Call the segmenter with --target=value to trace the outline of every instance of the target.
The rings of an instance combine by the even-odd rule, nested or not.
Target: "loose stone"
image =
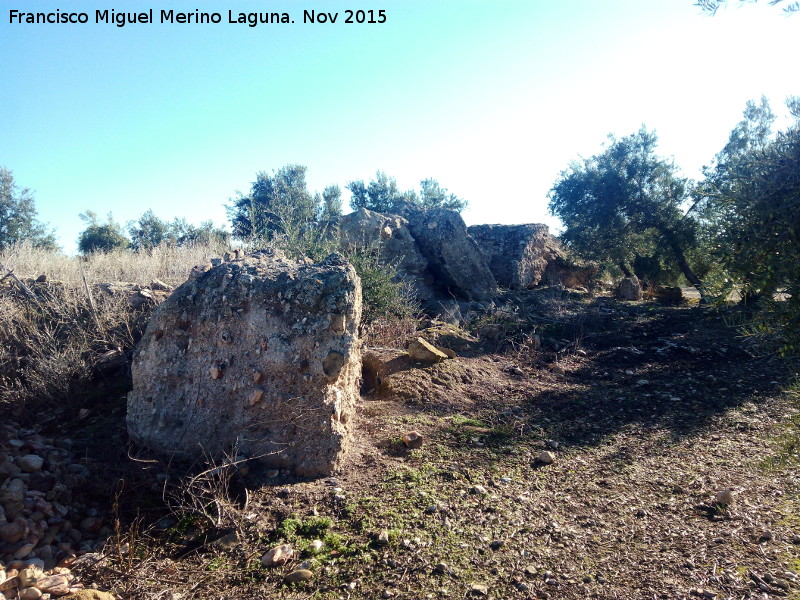
[[[272,548],[262,557],[261,562],[264,567],[272,567],[286,564],[292,557],[294,553],[291,545],[286,544]]]
[[[44,463],[44,459],[37,455],[31,454],[20,457],[17,462],[18,466],[26,473],[33,473],[41,470]]]
[[[549,465],[553,463],[555,459],[555,455],[551,452],[547,451],[543,451],[539,454],[538,459],[541,463]]]
[[[286,576],[285,580],[290,583],[297,583],[301,582],[310,581],[314,576],[313,572],[307,569],[299,569],[294,571],[293,571]]]

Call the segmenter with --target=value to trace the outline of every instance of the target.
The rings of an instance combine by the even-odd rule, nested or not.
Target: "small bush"
[[[362,332],[366,332],[374,324],[380,321],[387,322],[402,322],[412,317],[417,309],[410,288],[397,277],[397,271],[395,266],[382,263],[377,249],[366,248],[348,252],[346,256],[353,266],[361,279],[363,301],[362,324]]]

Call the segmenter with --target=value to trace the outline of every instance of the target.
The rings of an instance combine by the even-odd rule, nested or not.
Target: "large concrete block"
[[[361,312],[361,286],[354,269],[336,254],[319,264],[288,260],[278,251],[269,251],[221,264],[207,271],[199,269],[156,310],[135,353],[132,367],[133,388],[128,398],[128,429],[132,440],[162,454],[187,458],[220,457],[235,453],[275,467],[287,468],[302,476],[321,476],[336,470],[347,451],[349,433],[357,399],[361,366],[360,345],[357,333]]]

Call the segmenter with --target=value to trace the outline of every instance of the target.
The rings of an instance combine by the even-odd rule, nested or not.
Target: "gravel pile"
[[[70,570],[80,556],[93,552],[111,533],[106,519],[95,506],[83,501],[83,490],[90,486],[91,472],[87,464],[73,456],[71,439],[65,438],[54,439],[42,436],[35,430],[23,429],[12,423],[0,424],[0,600],[18,598],[25,600],[65,596],[83,588]]]

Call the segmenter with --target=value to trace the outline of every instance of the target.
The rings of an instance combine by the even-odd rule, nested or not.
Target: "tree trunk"
[[[633,274],[624,262],[620,261],[618,264],[619,267],[623,273],[625,277],[631,277],[634,275]]]
[[[701,296],[701,302],[706,304],[707,300],[702,283],[694,273],[689,265],[684,253],[674,233],[669,230],[664,230],[663,234],[675,257],[677,263],[681,271],[686,278],[699,292]]]

